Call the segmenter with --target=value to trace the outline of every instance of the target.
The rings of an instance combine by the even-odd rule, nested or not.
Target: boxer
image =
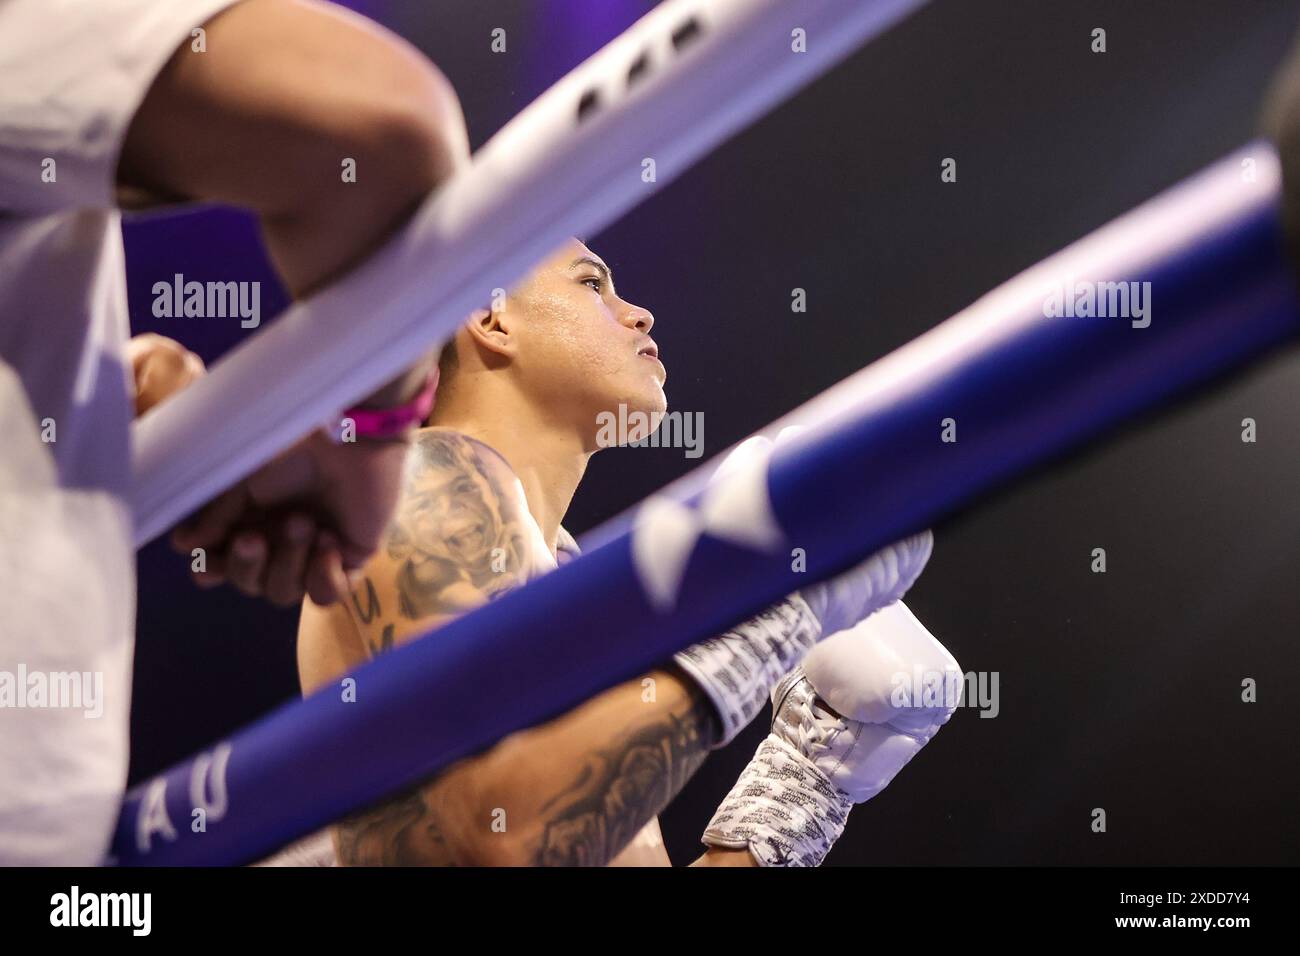
[[[891,649],[865,670],[855,654],[833,653],[821,669],[842,679],[824,700],[798,665],[821,638],[853,627],[899,599],[929,559],[929,532],[893,544],[834,580],[804,589],[718,637],[691,647],[646,676],[612,688],[545,724],[516,733],[398,797],[343,820],[332,830],[338,860],[346,865],[554,864],[667,863],[655,818],[712,750],[731,740],[761,710],[773,688],[782,688],[774,731],[781,743],[762,748],[707,833],[703,865],[819,862],[854,798],[884,783],[951,711],[892,712],[852,702],[881,699],[884,662],[955,665],[918,624],[856,639]],[[322,688],[377,654],[435,628],[570,559],[577,549],[560,524],[592,454],[599,450],[598,415],[622,403],[634,411],[663,412],[666,372],[651,334],[653,315],[618,296],[609,266],[576,239],[533,272],[496,307],[475,311],[441,355],[438,404],[408,457],[401,499],[383,547],[359,572],[349,602],[326,607],[304,602],[299,633],[300,672],[305,693]],[[818,821],[816,846],[776,825],[785,801]],[[325,862],[331,848],[318,838],[293,848],[277,862]],[[759,440],[741,446],[728,464],[769,451]],[[804,761],[800,788],[789,790],[790,760]],[[824,806],[812,806],[807,795],[822,793]],[[799,737],[804,723],[822,730]]]

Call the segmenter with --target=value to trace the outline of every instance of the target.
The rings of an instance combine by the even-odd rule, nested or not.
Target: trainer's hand
[[[173,394],[204,375],[206,370],[200,357],[172,339],[151,332],[132,337],[126,345],[126,357],[133,369],[135,416],[138,417]]]
[[[196,548],[206,551],[206,570],[192,574],[197,584],[206,588],[227,581],[242,592],[286,605],[298,602],[306,592],[316,604],[328,605],[348,594],[347,572],[359,568],[377,547],[397,502],[408,442],[402,440],[335,443],[317,431],[209,503],[172,533],[173,548],[188,555]]]

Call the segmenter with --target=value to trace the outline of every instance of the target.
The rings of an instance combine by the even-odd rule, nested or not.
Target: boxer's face
[[[512,332],[520,337],[513,370],[526,393],[594,435],[599,428],[597,416],[604,411],[617,415],[621,403],[630,412],[663,412],[666,408],[665,383],[666,369],[655,356],[657,348],[649,333],[655,319],[648,311],[623,299],[617,293],[605,262],[576,239],[543,264],[507,297],[504,319],[514,310]]]

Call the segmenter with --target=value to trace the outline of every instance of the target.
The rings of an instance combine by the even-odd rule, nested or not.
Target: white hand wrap
[[[719,748],[729,742],[758,715],[778,681],[801,661],[821,636],[821,628],[805,601],[797,595],[793,595],[717,637],[703,641],[675,654],[673,659],[704,691],[714,705],[721,724],[722,739],[714,745]]]
[[[812,761],[774,733],[766,738],[712,818],[702,838],[705,844],[733,849],[747,848],[762,866],[818,866],[843,831],[853,803],[849,796],[834,786]]]

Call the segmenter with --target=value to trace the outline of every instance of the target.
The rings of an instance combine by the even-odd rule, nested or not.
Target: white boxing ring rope
[[[601,229],[685,170],[691,163],[922,3],[918,0],[668,0],[553,86],[483,146],[467,167],[426,200],[403,231],[349,275],[289,309],[280,319],[216,363],[210,374],[137,422],[133,429],[133,508],[136,544],[144,544],[439,345],[473,309],[491,300],[494,288],[508,288],[572,235]],[[807,30],[807,52],[793,52],[790,37],[795,27]],[[650,67],[629,87],[628,70],[644,54]],[[642,159],[655,159],[657,182],[642,181]],[[579,117],[579,104],[595,95],[594,105]]]

